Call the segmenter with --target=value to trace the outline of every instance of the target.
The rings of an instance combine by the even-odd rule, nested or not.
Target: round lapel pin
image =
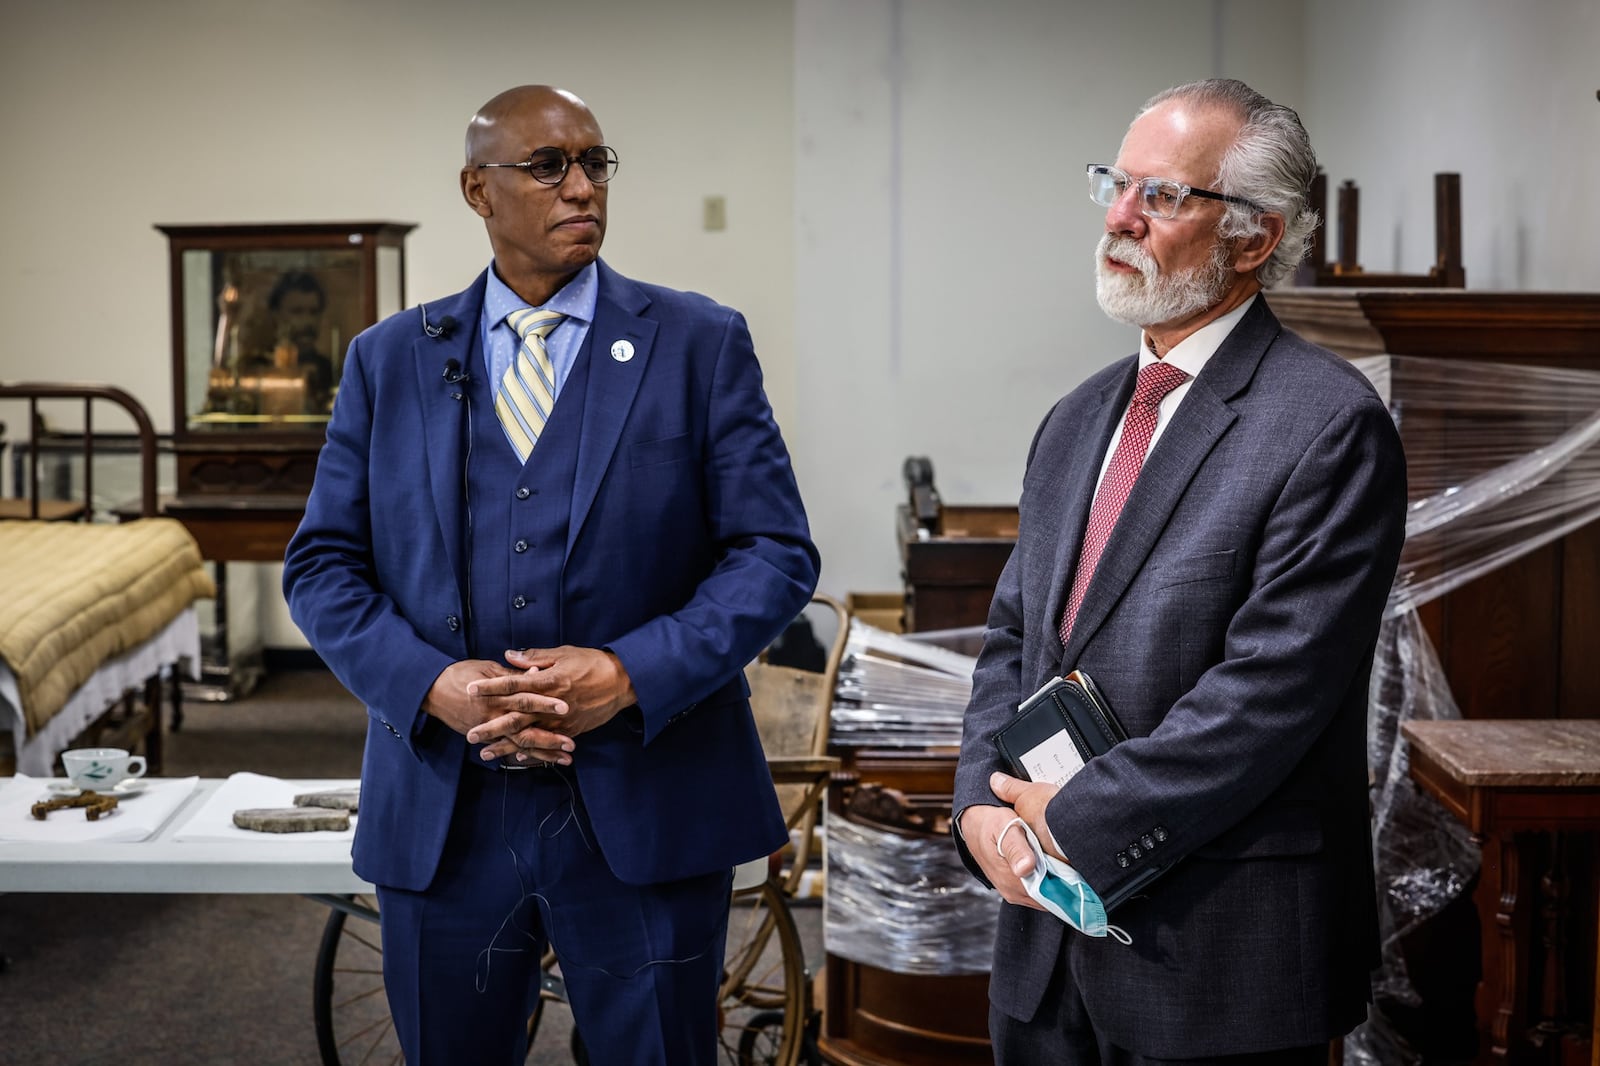
[[[619,362],[626,363],[634,357],[635,349],[631,342],[627,340],[618,340],[613,343],[610,349],[610,353],[613,359]]]

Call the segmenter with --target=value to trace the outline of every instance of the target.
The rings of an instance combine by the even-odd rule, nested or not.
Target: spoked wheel
[[[358,1064],[400,1064],[404,1062],[385,996],[379,929],[376,923],[352,918],[346,910],[331,908],[317,957],[313,994],[315,1025],[319,1050],[324,1066]],[[360,896],[351,903],[376,914],[376,899]]]
[[[769,880],[758,887],[735,895],[731,906],[719,1011],[721,1047],[726,1060],[739,1066],[794,1066],[800,1059],[804,1026],[809,1008],[809,990],[802,945],[782,892]]]
[[[784,1014],[780,1011],[761,1011],[751,1016],[739,1034],[737,1061],[741,1066],[752,1066],[777,1061],[776,1057],[781,1053],[784,1030]]]
[[[404,1061],[385,994],[376,898],[362,896],[347,900],[324,900],[331,905],[317,957],[313,991],[315,1030],[323,1066],[402,1066]],[[530,1048],[545,1002],[541,995],[528,1022]]]

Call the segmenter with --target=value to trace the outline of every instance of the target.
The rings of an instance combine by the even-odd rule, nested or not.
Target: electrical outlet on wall
[[[720,195],[709,195],[704,198],[703,205],[703,227],[706,232],[726,230],[726,206],[725,197]]]

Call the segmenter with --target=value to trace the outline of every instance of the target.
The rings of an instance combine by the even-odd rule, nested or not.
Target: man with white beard
[[[1142,1064],[1186,1063],[1309,1066],[1326,1062],[1328,1043],[1364,1020],[1378,945],[1366,794],[1365,713],[1375,638],[1404,535],[1405,469],[1397,432],[1379,396],[1351,365],[1282,328],[1259,292],[1292,273],[1318,220],[1305,203],[1316,160],[1298,116],[1236,81],[1212,79],[1156,95],[1131,123],[1115,163],[1088,166],[1089,197],[1107,211],[1096,258],[1097,296],[1106,315],[1142,329],[1141,351],[1107,366],[1055,405],[1038,430],[1027,460],[1017,544],[996,588],[966,721],[954,796],[955,832],[965,863],[1003,898],[990,985],[991,1032],[997,1063]],[[1127,738],[1081,761],[1077,744],[1048,742],[1055,768],[1020,779],[994,740],[1035,690],[1074,669],[1087,677]]]

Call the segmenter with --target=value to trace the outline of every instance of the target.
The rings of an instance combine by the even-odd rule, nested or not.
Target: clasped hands
[[[637,702],[631,680],[616,654],[600,649],[565,646],[557,648],[506,651],[506,666],[490,660],[462,660],[444,669],[424,699],[423,710],[465,736],[468,742],[485,745],[480,754],[486,762],[510,756],[520,763],[545,762],[570,765],[577,737],[604,724],[624,708]]]
[[[1067,861],[1055,848],[1054,840],[1045,821],[1045,808],[1059,787],[1047,782],[1030,782],[996,771],[990,778],[991,791],[1008,805],[973,805],[962,812],[959,827],[962,839],[990,882],[1006,902],[1041,910],[1042,906],[1026,892],[1021,879],[1034,871],[1035,860],[1024,833],[1012,821],[1019,816],[1031,827],[1044,848],[1057,858]]]

